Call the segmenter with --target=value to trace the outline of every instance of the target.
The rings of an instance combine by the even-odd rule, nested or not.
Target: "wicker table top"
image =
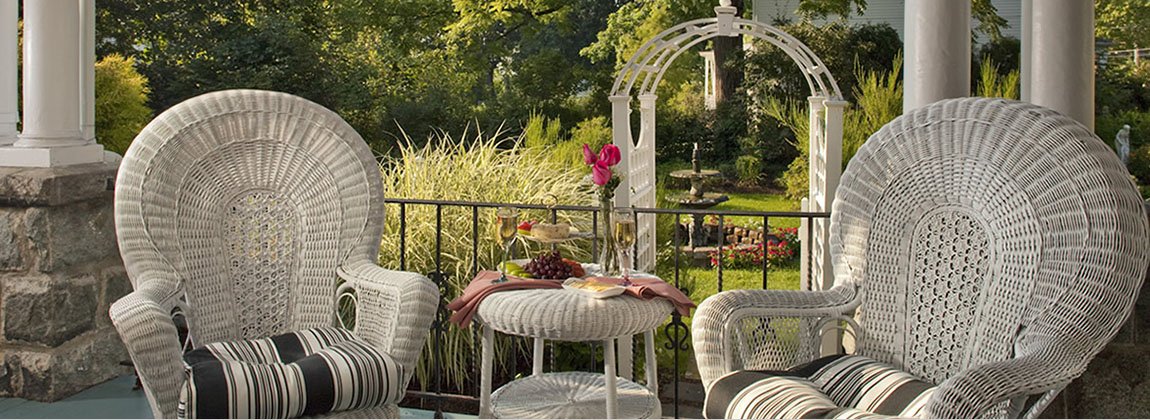
[[[674,307],[669,301],[660,298],[645,300],[627,296],[619,296],[603,299],[597,299],[576,291],[564,289],[533,289],[493,293],[482,301],[478,308],[478,319],[495,330],[507,334],[563,341],[586,341],[601,340],[637,334],[657,328],[671,313]]]

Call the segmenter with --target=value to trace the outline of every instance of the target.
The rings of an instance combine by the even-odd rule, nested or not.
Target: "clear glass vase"
[[[617,276],[619,273],[619,263],[613,230],[612,216],[614,209],[613,200],[608,199],[604,200],[600,200],[600,218],[598,235],[601,239],[600,253],[598,261],[603,275],[608,276]]]

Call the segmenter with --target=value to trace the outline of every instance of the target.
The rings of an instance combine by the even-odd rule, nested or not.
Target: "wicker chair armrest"
[[[731,332],[739,322],[748,318],[758,318],[766,320],[773,318],[806,318],[815,321],[822,319],[841,319],[843,315],[854,311],[859,304],[853,285],[842,285],[826,291],[740,290],[721,292],[706,299],[700,304],[692,321],[692,338],[699,370],[705,387],[723,375],[739,368],[734,354],[740,349],[734,348]],[[784,369],[793,364],[792,357],[782,357],[768,364],[770,369]]]
[[[962,371],[941,383],[924,410],[928,418],[980,418],[1002,415],[993,412],[993,408],[1006,401],[1027,397],[1061,389],[1081,373],[1082,368],[1076,368],[1077,363],[1044,352],[1040,354],[1023,356],[1003,361],[984,364]],[[1068,361],[1062,364],[1058,360]]]
[[[136,290],[113,303],[110,308],[110,317],[128,351],[150,404],[155,418],[175,418],[180,388],[185,378],[182,360],[182,348],[167,301],[172,298],[173,285],[158,281],[145,282]]]
[[[387,352],[405,367],[405,384],[415,371],[416,363],[429,334],[439,303],[439,289],[426,277],[417,273],[387,270],[380,267],[371,262],[346,264],[338,270],[339,276],[356,290],[356,320],[354,332],[359,337]]]

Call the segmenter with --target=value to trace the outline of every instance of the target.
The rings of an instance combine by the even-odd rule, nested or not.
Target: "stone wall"
[[[1051,404],[1042,415],[1043,418],[1150,418],[1150,272],[1147,280],[1143,285],[1130,318],[1112,341],[1090,364],[1084,374],[1068,386]],[[1146,211],[1150,214],[1150,201]]]
[[[129,358],[108,316],[108,305],[132,290],[116,246],[112,209],[112,190],[116,169],[113,164],[90,164],[56,168],[0,168],[0,337],[0,397],[16,397],[44,401],[57,400],[132,370],[119,364]]]

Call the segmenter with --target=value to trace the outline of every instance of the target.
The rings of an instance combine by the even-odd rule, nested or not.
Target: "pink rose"
[[[583,150],[584,162],[588,165],[594,165],[598,160],[595,154],[591,150],[587,144],[583,144]]]
[[[608,183],[612,176],[612,172],[604,160],[598,160],[592,167],[592,179],[595,185],[603,186]]]
[[[613,166],[619,163],[621,159],[621,153],[618,147],[612,144],[605,144],[599,153],[598,160],[606,163],[606,166]]]

